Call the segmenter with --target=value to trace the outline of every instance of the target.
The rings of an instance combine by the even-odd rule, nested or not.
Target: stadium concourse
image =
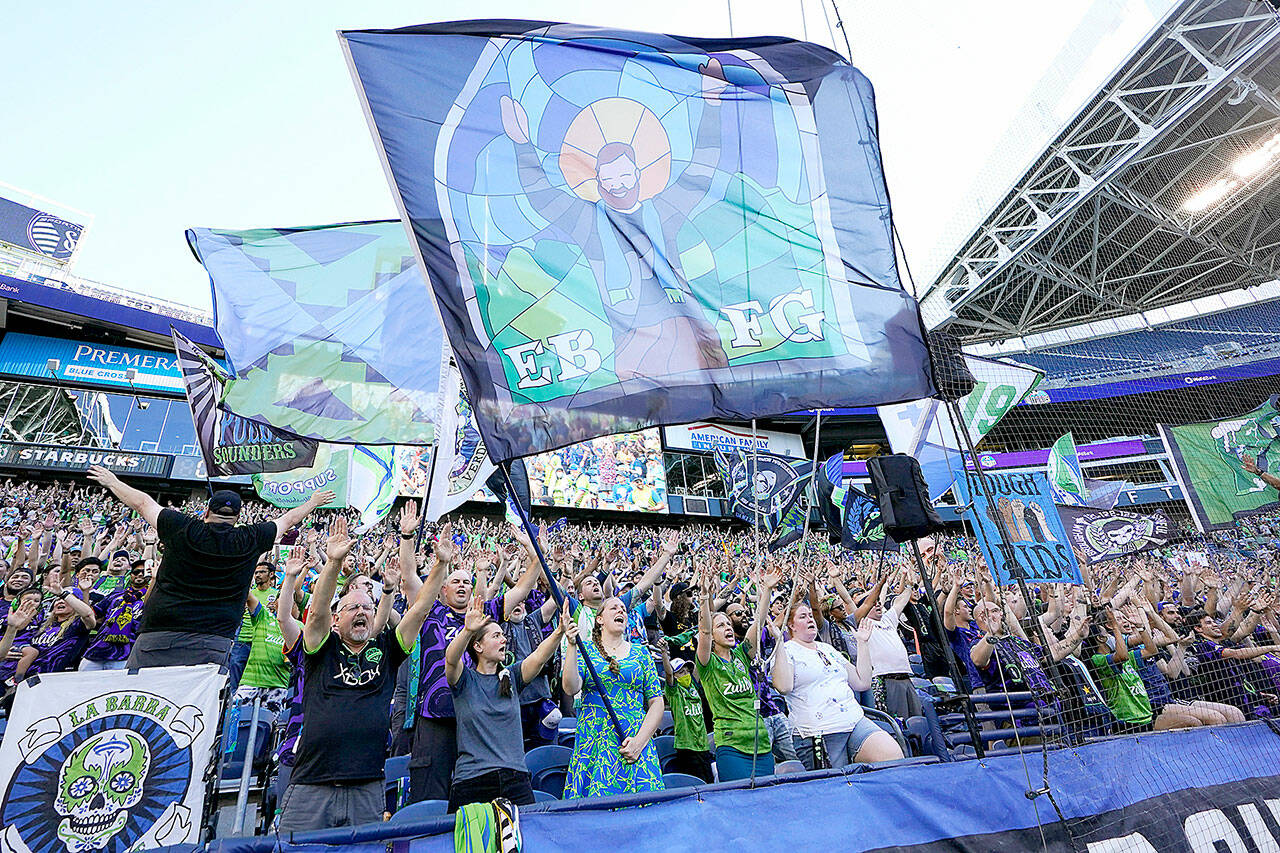
[[[375,520],[324,496],[277,507],[269,475],[210,477],[170,327],[219,366],[230,344],[201,312],[75,278],[49,245],[0,243],[0,502],[2,757],[30,757],[0,802],[3,850],[126,853],[206,825],[202,841],[224,851],[472,849],[476,834],[521,832],[525,849],[748,849],[1188,851],[1276,849],[1280,834],[1280,477],[1276,476],[1280,381],[1280,19],[1269,2],[1177,2],[941,267],[916,284],[925,324],[957,335],[977,384],[955,407],[977,447],[943,448],[942,531],[901,548],[876,529],[867,458],[905,450],[928,462],[927,428],[906,446],[876,409],[802,411],[746,422],[702,422],[594,439],[525,459],[536,538],[528,537],[489,489],[434,521],[424,520],[432,457],[419,446],[386,451],[394,488]],[[744,459],[756,445],[788,466],[819,460],[841,510],[832,524],[817,488],[799,536],[769,548],[712,451]],[[213,660],[230,678],[222,696],[170,709],[137,683],[152,673]],[[91,690],[55,717],[29,700],[64,672],[96,672],[97,683],[133,694],[98,706]],[[1080,574],[1023,582],[997,557],[1016,547],[1073,555]],[[1038,501],[1024,486],[1048,474],[1059,500]],[[519,105],[504,107],[505,133],[522,137]],[[72,749],[57,738],[72,727],[87,735]],[[99,713],[134,710],[136,727]],[[50,215],[73,244],[80,228]],[[206,814],[176,810],[179,794]]]

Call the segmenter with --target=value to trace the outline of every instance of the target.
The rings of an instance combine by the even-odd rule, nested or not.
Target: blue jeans
[[[228,695],[234,695],[242,678],[252,647],[251,643],[235,641],[232,645],[228,661],[229,674]]]
[[[753,756],[728,746],[716,746],[716,763],[719,781],[724,782],[750,778],[752,773]],[[774,762],[772,752],[767,750],[754,757],[755,773],[756,777],[772,775],[774,771]]]
[[[852,731],[831,733],[822,735],[823,747],[828,767],[833,768],[843,768],[855,762],[857,754],[863,744],[869,737],[883,730],[868,718],[862,717]],[[815,756],[814,737],[795,737],[796,752],[807,770],[821,769],[814,766]]]

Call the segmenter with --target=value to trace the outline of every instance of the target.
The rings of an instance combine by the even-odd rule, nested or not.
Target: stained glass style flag
[[[869,80],[828,48],[785,39],[700,39],[529,21],[471,21],[383,31],[347,31],[341,38],[403,215],[410,224],[489,452],[497,461],[537,453],[599,436],[716,417],[739,420],[812,408],[879,404],[926,397],[934,391],[917,306],[901,286],[893,246],[889,200],[881,166],[874,98]]]
[[[426,444],[435,439],[433,425],[443,379],[443,336],[431,296],[416,263],[401,222],[356,223],[316,227],[235,231],[200,228],[187,230],[188,243],[211,277],[216,326],[233,373],[220,403],[241,416],[304,436],[331,442],[359,444]]]

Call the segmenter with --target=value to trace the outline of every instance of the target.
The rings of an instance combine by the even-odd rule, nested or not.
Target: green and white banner
[[[1229,527],[1239,518],[1272,509],[1280,505],[1280,493],[1244,467],[1248,458],[1261,471],[1280,475],[1280,397],[1273,396],[1246,415],[1235,418],[1173,426],[1158,425],[1175,473],[1199,531]]]
[[[387,515],[399,492],[399,477],[394,458],[395,446],[352,446],[321,443],[317,452],[315,465],[286,472],[253,475],[253,483],[260,497],[278,507],[289,508],[302,504],[316,492],[328,489],[337,493],[335,500],[322,506],[326,508],[354,508],[360,512],[360,520],[355,532],[362,534]]]

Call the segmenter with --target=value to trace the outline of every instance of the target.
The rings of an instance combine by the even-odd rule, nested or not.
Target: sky
[[[702,36],[782,35],[803,38],[846,52],[828,0],[654,0],[631,4],[604,0],[435,0],[429,3],[322,0],[200,3],[64,0],[11,7],[0,40],[0,79],[4,80],[5,133],[0,134],[0,181],[90,214],[74,270],[79,276],[205,309],[210,306],[208,279],[187,248],[183,233],[190,226],[237,228],[298,226],[396,217],[396,209],[335,34],[338,29],[379,28],[476,17],[551,20]],[[1051,5],[1012,0],[838,0],[854,62],[876,86],[884,164],[898,228],[911,269],[922,287],[1049,139],[1167,10],[1171,0],[1059,0]]]

